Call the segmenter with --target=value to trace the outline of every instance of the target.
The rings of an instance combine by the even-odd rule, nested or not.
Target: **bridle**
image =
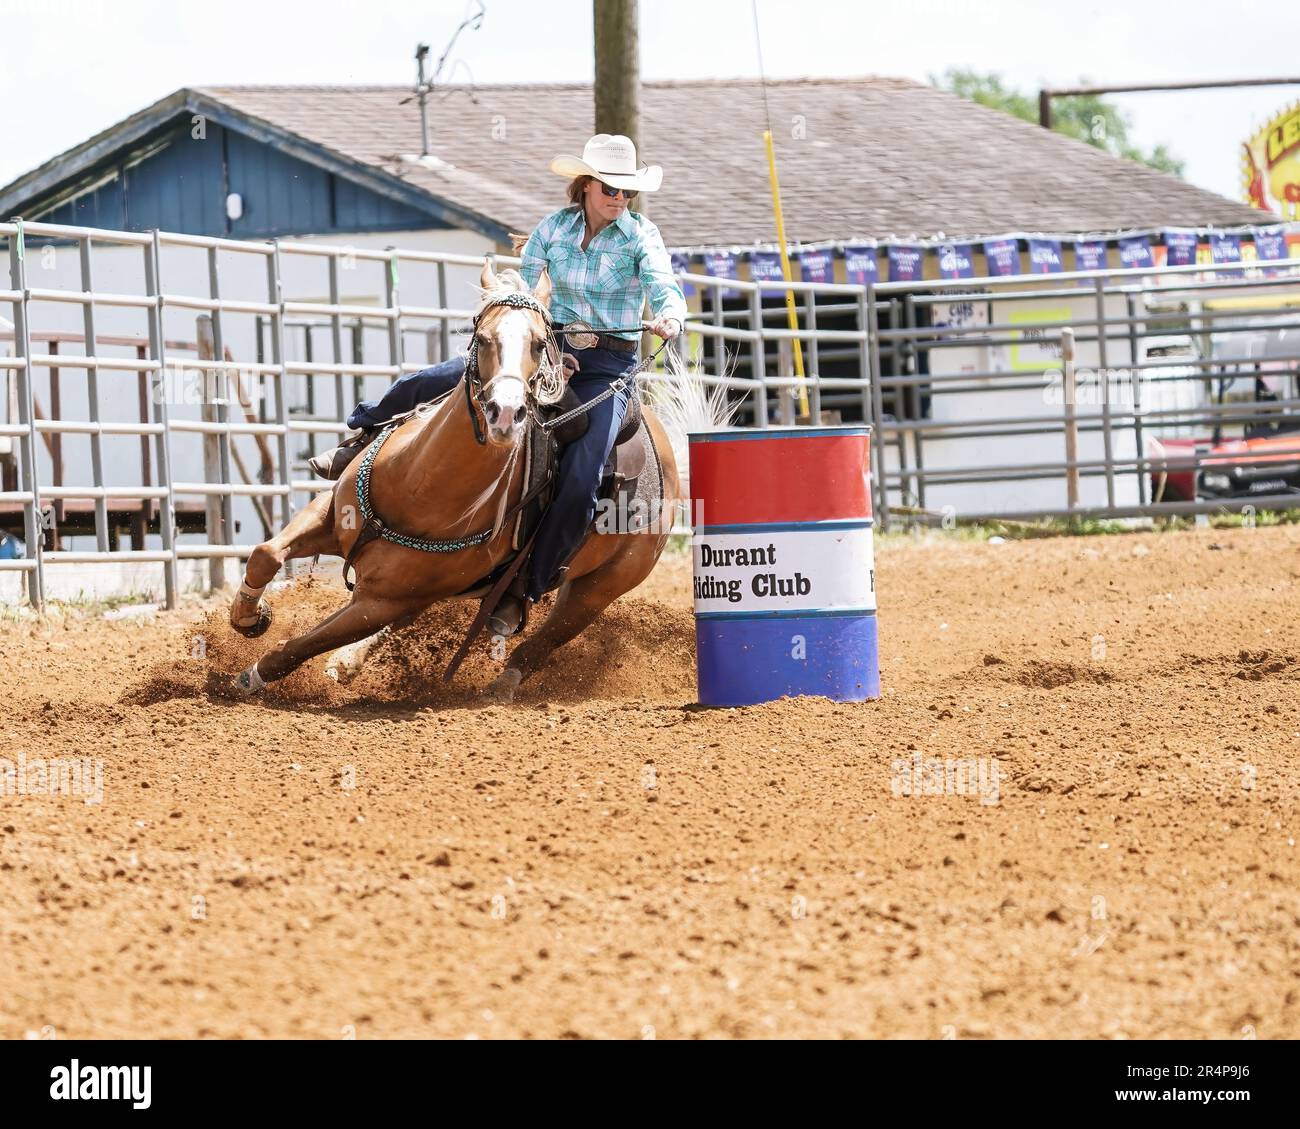
[[[501,306],[528,310],[541,316],[546,327],[545,356],[532,380],[525,382],[525,406],[530,419],[535,423],[541,424],[537,411],[538,403],[553,402],[551,397],[539,399],[534,385],[539,379],[555,392],[553,399],[558,399],[563,390],[562,359],[553,321],[549,313],[531,294],[515,291],[488,300],[473,318],[470,342],[467,351],[464,383],[467,406],[477,443],[482,446],[487,443],[485,395],[496,377],[484,384],[481,377],[478,355],[478,326],[489,310]]]
[[[666,346],[667,340],[601,393],[558,416],[543,420],[537,410],[538,405],[553,403],[560,398],[564,389],[562,358],[555,325],[549,313],[531,294],[515,291],[490,299],[476,314],[472,323],[470,343],[467,350],[464,384],[468,409],[478,445],[486,444],[486,432],[479,419],[480,411],[486,420],[486,407],[482,398],[493,381],[482,383],[478,359],[478,325],[488,310],[498,306],[526,309],[541,315],[547,328],[546,355],[533,379],[544,381],[554,394],[539,398],[532,384],[525,381],[525,406],[530,421],[546,435],[573,419],[587,413],[603,401],[636,385],[637,376],[653,364]],[[560,327],[558,333],[564,333],[567,327]]]

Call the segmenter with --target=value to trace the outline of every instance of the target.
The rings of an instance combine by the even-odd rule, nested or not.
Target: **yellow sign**
[[[1015,325],[1023,325],[1027,328],[1011,331],[1019,340],[1011,346],[1010,368],[1015,372],[1043,371],[1060,367],[1062,362],[1059,328],[1043,329],[1034,327],[1038,323],[1070,324],[1074,317],[1074,311],[1070,307],[1046,308],[1031,307],[1008,312],[1008,323]]]
[[[1242,165],[1245,200],[1255,207],[1276,213],[1288,220],[1300,220],[1300,102],[1279,114],[1257,134],[1245,143]]]

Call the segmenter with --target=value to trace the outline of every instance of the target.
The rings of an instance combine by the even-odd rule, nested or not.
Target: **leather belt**
[[[639,347],[639,341],[622,338],[605,334],[595,333],[596,343],[594,347],[610,349],[621,352],[635,353]],[[574,347],[565,340],[571,349]],[[576,353],[583,350],[575,350]]]

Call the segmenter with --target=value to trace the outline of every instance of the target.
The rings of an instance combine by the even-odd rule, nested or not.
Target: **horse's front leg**
[[[242,583],[231,604],[229,619],[235,630],[250,638],[261,636],[271,624],[271,610],[262,596],[265,588],[287,560],[322,554],[339,554],[334,525],[332,492],[324,492],[315,498],[289,522],[278,535],[257,546],[249,556]]]
[[[311,658],[376,634],[380,629],[399,621],[407,622],[427,606],[428,600],[424,598],[393,599],[368,596],[359,589],[350,603],[304,634],[281,642],[235,679],[235,691],[243,696],[249,696],[261,690],[265,684],[284,678]]]
[[[325,674],[342,684],[347,684],[357,677],[374,648],[394,631],[410,625],[417,617],[418,613],[402,617],[371,635],[356,642],[339,648],[331,657],[326,667]]]

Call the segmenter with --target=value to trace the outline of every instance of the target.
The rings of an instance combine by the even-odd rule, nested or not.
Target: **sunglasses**
[[[621,191],[625,198],[629,203],[637,198],[638,192],[629,190],[611,187],[603,182],[598,182],[604,195],[611,198],[616,198]]]

